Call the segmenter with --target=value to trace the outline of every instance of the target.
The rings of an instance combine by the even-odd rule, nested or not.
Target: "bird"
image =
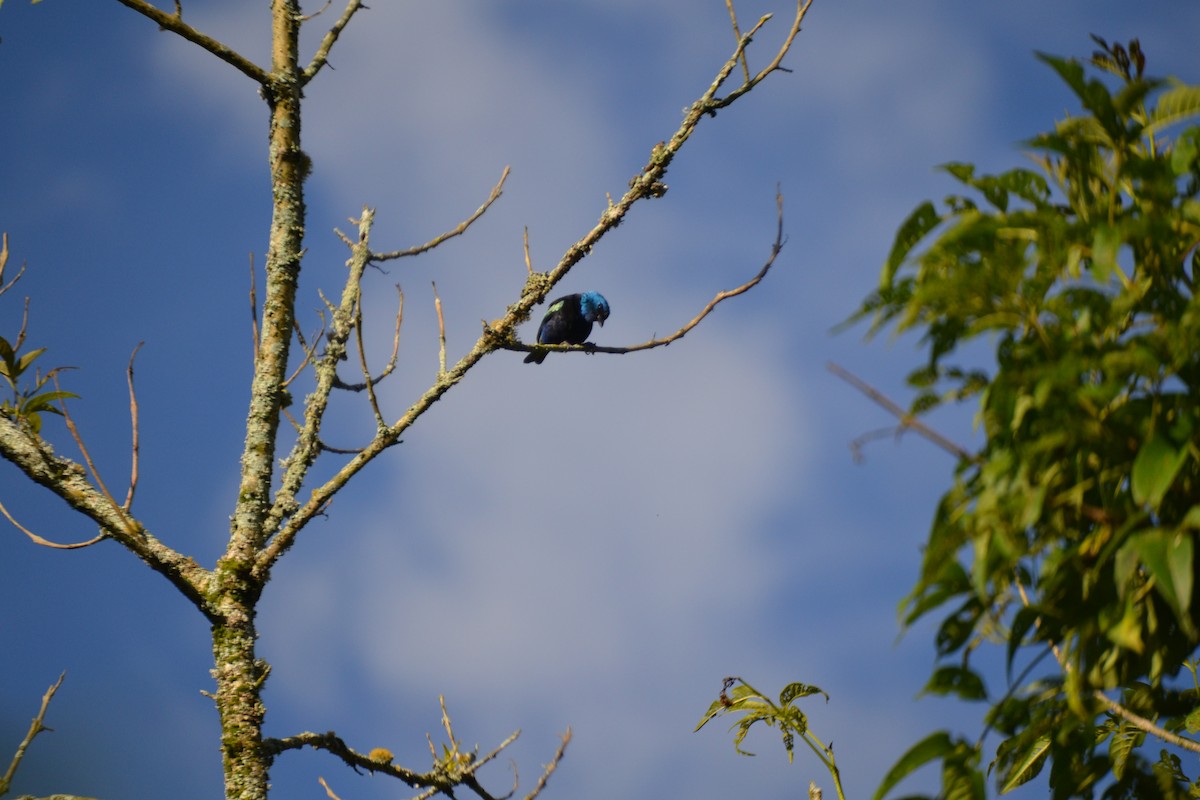
[[[561,296],[551,303],[538,329],[537,340],[538,344],[584,344],[591,332],[593,323],[597,322],[602,326],[610,314],[610,307],[606,299],[598,292],[591,291]],[[524,358],[524,363],[542,363],[548,353],[544,352],[537,353],[531,352]]]

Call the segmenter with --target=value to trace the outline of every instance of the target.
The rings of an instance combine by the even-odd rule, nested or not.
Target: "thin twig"
[[[65,679],[65,670],[55,683],[51,685],[43,696],[40,708],[37,714],[34,718],[26,735],[19,745],[6,772],[0,779],[0,797],[8,792],[13,778],[28,748],[38,734],[44,731],[53,731],[44,725],[44,720],[49,704]]]
[[[446,374],[446,341],[445,328],[442,305],[436,286],[436,282],[432,283],[436,314],[438,319],[439,337],[439,378]]]
[[[726,5],[730,18],[735,41],[740,41],[742,37],[736,15],[732,0],[726,0]],[[744,81],[748,83],[750,79],[747,56],[743,50],[741,60],[743,69]]]
[[[397,283],[396,288],[398,295],[398,308],[395,319],[393,342],[393,348],[388,362],[384,369],[377,375],[373,377],[367,377],[364,383],[348,384],[335,375],[334,388],[355,392],[363,391],[368,385],[373,386],[378,384],[392,373],[397,365],[401,326],[403,321],[404,296],[401,286]],[[358,317],[358,324],[361,324],[361,310]],[[358,334],[360,339],[362,334],[360,329]]]
[[[314,19],[322,14],[330,8],[332,4],[332,0],[326,0],[325,4],[318,10],[310,14],[303,15],[299,18],[302,23],[306,23]]]
[[[134,386],[134,374],[133,367],[136,356],[144,344],[144,341],[138,343],[131,354],[127,369],[127,381],[130,399],[131,435],[131,472],[127,494],[123,507],[125,511],[129,512],[134,497],[139,477],[139,461],[140,447],[139,424],[139,409]]]
[[[72,437],[80,451],[89,470],[97,486],[122,523],[127,534],[140,537],[142,532],[129,514],[127,509],[117,504],[115,500],[107,488],[94,463],[74,421],[71,417],[64,399],[59,399],[59,407],[67,427]],[[62,390],[55,374],[53,378],[57,392]]]
[[[295,331],[305,356],[290,376],[282,383],[282,387],[287,388],[316,357],[316,348],[325,332],[326,322],[325,315],[321,314],[321,327],[312,339],[313,345],[309,347],[302,332],[299,321],[295,321]]]
[[[710,110],[716,110],[727,106],[751,90],[769,75],[776,71],[789,71],[781,66],[782,60],[790,50],[794,40],[800,31],[802,22],[811,5],[812,0],[800,0],[797,5],[797,11],[790,28],[774,59],[754,76],[724,98],[714,99]],[[750,39],[771,15],[765,15],[743,40],[747,45]],[[744,59],[745,45],[740,50]]]
[[[449,239],[456,237],[462,234],[487,211],[490,206],[501,196],[504,184],[511,171],[510,167],[506,166],[499,180],[484,203],[469,217],[461,222],[453,229],[438,236],[424,244],[403,250],[394,251],[386,253],[372,253],[370,261],[375,262],[381,262],[420,254],[432,249]]]
[[[911,429],[949,453],[963,460],[971,460],[975,457],[965,449],[926,425],[918,418],[906,411],[879,391],[840,366],[832,362],[828,362],[827,369],[854,387],[895,416],[899,421],[901,428]]]
[[[340,800],[339,796],[333,792],[323,777],[319,776],[318,780],[321,785],[325,790],[330,800]]]
[[[57,543],[46,539],[36,534],[18,522],[0,502],[0,513],[13,525],[24,533],[37,544],[54,549],[78,549],[92,545],[105,538],[106,534],[102,532],[92,539],[82,542],[66,544]]]
[[[566,748],[572,737],[572,732],[569,726],[561,738],[560,744],[552,760],[547,764],[534,789],[530,794],[526,795],[525,800],[534,800],[541,792],[545,787],[550,777],[564,757]]]
[[[523,248],[525,264],[529,275],[532,276],[533,272],[529,248],[529,243],[528,226],[523,227]]]
[[[757,274],[746,282],[732,289],[719,292],[695,317],[673,333],[665,337],[651,339],[643,343],[622,347],[600,346],[590,344],[578,345],[527,345],[519,343],[502,343],[497,346],[501,349],[528,352],[578,352],[616,354],[626,354],[666,346],[682,338],[693,329],[722,302],[747,292],[760,282],[772,267],[784,244],[783,229],[783,195],[777,191],[776,199],[777,207],[777,230],[769,258]]]
[[[362,328],[362,317],[361,293],[355,308],[354,326],[361,370],[364,377],[365,386],[368,396],[369,402],[376,420],[377,430],[386,429],[386,422],[379,407],[366,357]]]

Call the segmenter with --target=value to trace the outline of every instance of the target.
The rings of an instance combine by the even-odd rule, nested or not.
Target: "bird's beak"
[[[598,324],[602,327],[604,326],[604,319],[600,318],[597,319]]]

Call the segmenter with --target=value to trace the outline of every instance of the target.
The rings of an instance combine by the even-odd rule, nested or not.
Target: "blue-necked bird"
[[[610,307],[606,299],[598,293],[589,291],[579,294],[572,294],[559,298],[551,303],[538,329],[537,340],[539,344],[583,344],[591,333],[593,322],[598,322],[602,327],[610,312]],[[523,362],[542,363],[548,353],[528,353]]]

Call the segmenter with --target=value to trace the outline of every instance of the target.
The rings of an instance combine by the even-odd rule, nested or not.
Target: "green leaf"
[[[1000,794],[1005,794],[1035,778],[1044,766],[1051,741],[1047,735],[1035,740],[1021,756],[1002,777],[1003,781],[999,788]]]
[[[1180,84],[1162,93],[1150,114],[1146,130],[1150,132],[1193,117],[1200,116],[1200,87]]]
[[[790,704],[798,698],[815,694],[822,694],[828,703],[829,695],[818,687],[798,682],[793,682],[784,687],[781,691],[779,697],[779,705],[786,706]]]
[[[921,767],[933,761],[943,758],[954,751],[956,746],[955,740],[945,731],[937,731],[923,739],[905,752],[884,777],[874,796],[874,800],[881,800],[896,784]]]
[[[939,695],[955,694],[962,699],[971,701],[976,700],[987,700],[987,693],[982,678],[972,670],[964,666],[955,665],[951,666],[943,666],[937,669],[923,688],[922,693],[929,693]]]
[[[931,201],[925,201],[914,210],[900,227],[881,275],[880,285],[882,289],[888,289],[892,284],[896,273],[916,245],[942,221]]]
[[[1011,680],[1012,663],[1016,652],[1024,643],[1027,632],[1038,624],[1040,617],[1040,612],[1033,607],[1025,606],[1016,613],[1009,628],[1009,636],[1007,645],[1006,666],[1006,676]]]
[[[1187,457],[1187,445],[1177,445],[1172,442],[1161,432],[1155,431],[1151,438],[1142,445],[1134,461],[1131,476],[1131,488],[1135,502],[1148,505],[1156,511]]]
[[[1192,595],[1194,568],[1194,534],[1188,531],[1158,528],[1134,534],[1128,545],[1135,549],[1142,562],[1155,581],[1155,588],[1175,613],[1181,625],[1189,636],[1196,636],[1196,631],[1189,614],[1190,601]]]

